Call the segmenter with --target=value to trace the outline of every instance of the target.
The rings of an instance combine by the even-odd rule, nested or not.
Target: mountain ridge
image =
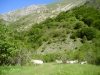
[[[15,21],[19,19],[21,17],[26,16],[24,15],[29,15],[29,14],[37,12],[38,13],[42,11],[40,9],[46,10],[46,7],[44,5],[38,6],[40,5],[32,5],[30,6],[29,6],[25,8],[23,8],[16,10],[6,13],[2,14],[1,16],[4,20],[11,21]],[[8,17],[9,15],[10,17]],[[17,13],[17,14],[16,15],[16,13]],[[12,16],[13,17],[11,17],[11,16]]]
[[[70,7],[75,7],[73,5],[68,5],[71,6],[68,8],[68,6],[66,5],[71,4],[71,3],[74,4],[73,2],[76,2],[77,3],[79,1],[81,2],[81,0],[78,0],[78,1],[77,0],[73,1],[74,0],[68,1],[68,0],[63,0],[59,2],[55,2],[55,4],[54,7],[53,6],[51,6],[52,4],[49,4],[49,6],[51,6],[51,7],[48,7],[48,5],[45,5],[43,4],[43,5],[30,5],[31,6],[25,7],[25,8],[21,8],[17,10],[12,11],[8,12],[1,15],[1,18],[3,18],[5,20],[10,22],[13,22],[20,19],[22,17],[30,14],[36,14],[36,13],[40,13],[41,12],[41,13],[44,13],[49,11],[50,13],[47,14],[51,14],[51,12],[55,14],[55,13],[58,13],[62,11],[65,11],[71,8]],[[68,4],[67,4],[67,1],[68,1]],[[64,1],[63,3],[62,1]],[[73,2],[70,1],[73,1]],[[66,2],[64,3],[64,2]],[[55,8],[54,7],[55,7]],[[53,8],[54,8],[54,9]],[[67,9],[68,8],[68,9]],[[60,9],[61,9],[61,10]],[[49,16],[50,17],[50,16]]]
[[[10,25],[11,28],[15,30],[19,31],[23,30],[21,31],[26,30],[28,29],[26,28],[30,28],[34,23],[40,23],[40,22],[45,20],[45,19],[49,17],[51,18],[55,17],[62,11],[66,11],[71,9],[77,6],[81,5],[85,3],[85,0],[81,1],[83,0],[69,0],[71,1],[67,0],[60,0],[62,1],[52,3],[47,5],[33,5],[29,6],[26,8],[24,8],[10,12],[5,14],[1,15],[2,18],[8,22],[8,23],[5,24]]]

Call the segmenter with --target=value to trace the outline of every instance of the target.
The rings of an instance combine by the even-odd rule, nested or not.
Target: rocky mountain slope
[[[11,28],[16,28],[18,30],[26,30],[26,29],[31,27],[32,24],[37,23],[38,23],[44,20],[48,17],[54,17],[60,13],[61,11],[65,11],[73,8],[79,5],[81,5],[85,3],[85,0],[69,0],[71,1],[67,0],[61,0],[61,1],[53,3],[46,5],[33,5],[23,8],[9,12],[5,13],[0,16],[2,18],[6,21],[9,22],[5,24],[10,24],[11,26]]]
[[[100,0],[86,0],[86,1],[85,5],[90,6],[92,6],[100,10]]]
[[[31,14],[34,14],[46,11],[47,9],[45,5],[33,5],[29,6],[25,8],[23,8],[9,12],[2,14],[1,16],[3,19],[11,22],[11,21],[15,21],[19,19],[24,16]]]
[[[15,21],[24,16],[29,15],[29,14],[36,14],[36,13],[38,14],[38,13],[41,13],[42,14],[47,12],[47,13],[56,13],[56,12],[65,11],[71,8],[77,4],[78,5],[78,3],[82,2],[82,0],[71,0],[72,1],[65,0],[61,2],[57,2],[53,4],[53,7],[52,4],[49,4],[49,5],[30,5],[30,6],[24,8],[18,9],[18,10],[14,10],[14,11],[8,12],[1,15],[1,16],[4,20],[7,20],[7,21]],[[51,6],[51,7],[50,6]],[[51,10],[51,11],[50,11]],[[48,11],[48,12],[47,11]]]

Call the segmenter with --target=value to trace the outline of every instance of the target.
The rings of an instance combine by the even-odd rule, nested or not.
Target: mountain
[[[86,0],[85,6],[86,5],[87,6],[91,6],[96,8],[100,10],[100,0]]]
[[[39,23],[49,17],[54,17],[60,13],[62,11],[70,10],[71,9],[77,6],[81,5],[85,3],[85,0],[69,0],[71,1],[67,0],[61,0],[61,1],[53,3],[46,5],[33,5],[23,8],[9,12],[5,13],[0,16],[1,18],[8,22],[9,23],[6,23],[7,25],[10,24],[11,29],[12,28],[16,28],[18,30],[26,30],[26,29],[31,27],[31,25],[35,23]]]
[[[4,20],[11,21],[15,21],[24,16],[31,14],[41,14],[46,13],[50,14],[50,13],[54,14],[55,13],[59,13],[61,11],[65,11],[75,6],[75,5],[79,5],[77,4],[84,2],[81,0],[69,0],[71,1],[67,0],[61,0],[63,1],[53,3],[48,5],[33,5],[23,8],[9,12],[2,14],[1,16]]]
[[[11,21],[9,22],[15,21],[19,19],[24,16],[31,14],[34,14],[46,11],[47,9],[45,5],[32,5],[30,6],[29,6],[25,8],[23,8],[16,10],[6,13],[2,14],[1,16],[4,20]]]
[[[29,61],[32,59],[40,59],[44,61],[45,62],[53,62],[57,59],[59,60],[63,60],[63,62],[66,62],[66,60],[73,60],[86,61],[90,64],[100,65],[100,10],[97,9],[93,7],[88,3],[90,2],[79,0],[61,0],[63,1],[53,3],[48,5],[33,5],[26,8],[19,9],[19,11],[17,10],[10,12],[9,17],[7,14],[9,13],[4,13],[6,14],[5,16],[9,18],[15,18],[15,20],[4,20],[2,16],[5,14],[1,15],[0,16],[2,17],[0,20],[0,53],[1,51],[0,58],[0,65],[18,64],[23,65],[29,65],[30,63]],[[17,16],[22,13],[18,13],[21,12],[24,14],[18,17]],[[8,22],[11,22],[7,25],[3,25]],[[35,11],[29,11],[29,8],[33,10]],[[29,12],[23,12],[27,10]],[[14,14],[15,16],[15,17],[13,16]],[[12,16],[11,14],[12,12]]]

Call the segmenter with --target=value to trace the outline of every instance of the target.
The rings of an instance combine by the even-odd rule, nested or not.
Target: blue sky
[[[35,4],[47,4],[58,1],[59,0],[0,0],[0,14],[1,14],[14,10],[25,7]]]

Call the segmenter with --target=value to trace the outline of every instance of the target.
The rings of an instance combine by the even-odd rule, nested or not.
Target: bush
[[[18,51],[14,45],[14,44],[8,42],[2,41],[0,39],[0,61],[1,61],[0,65],[7,65],[11,64],[11,59],[16,56]]]
[[[49,54],[43,55],[43,61],[46,62],[55,62],[55,60],[59,59],[60,61],[61,57],[61,54],[59,53],[51,53],[53,54]]]
[[[100,55],[96,57],[94,62],[95,62],[96,65],[100,65]]]
[[[83,24],[82,22],[77,22],[74,28],[75,29],[77,29],[82,28]]]
[[[93,22],[92,26],[98,29],[99,31],[100,29],[100,20],[95,20],[97,21]]]
[[[91,39],[96,38],[97,34],[97,30],[95,28],[89,27],[87,28],[82,28],[81,30],[77,31],[77,35],[79,38],[83,38],[85,35],[88,40],[93,40]]]
[[[80,46],[79,53],[80,60],[85,60],[89,62],[87,63],[98,65],[100,65],[100,47],[98,47],[94,45],[95,43],[96,42],[91,43],[93,42],[89,43],[87,42],[86,44],[85,42],[81,48]]]
[[[46,54],[48,55],[44,55],[43,58],[44,62],[54,62],[55,60],[55,55],[53,54]]]
[[[77,37],[75,33],[73,33],[70,37],[71,39],[75,39]]]
[[[94,21],[93,17],[86,17],[88,18],[84,18],[84,20],[83,20],[85,24],[88,24],[86,25],[91,26]]]
[[[62,12],[57,16],[55,20],[58,22],[63,21],[61,20],[68,18],[66,16],[66,12],[62,11],[64,12]]]
[[[81,42],[84,43],[87,41],[87,37],[85,36],[84,36]]]

